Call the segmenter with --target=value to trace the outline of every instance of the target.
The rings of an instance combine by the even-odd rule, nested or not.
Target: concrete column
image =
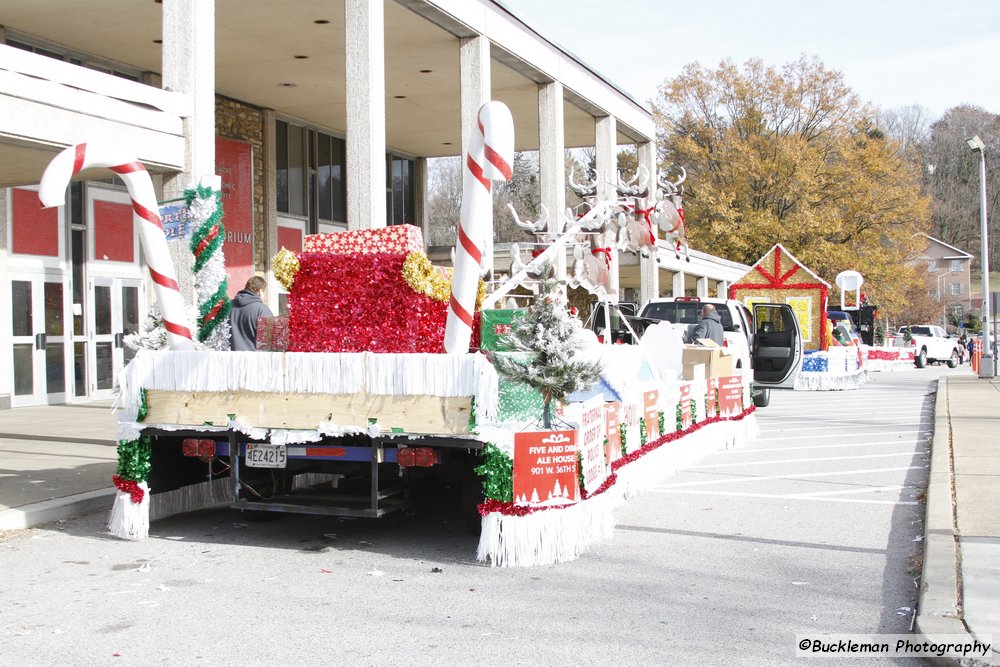
[[[701,298],[707,298],[709,295],[708,277],[698,277],[696,284],[696,295]]]
[[[426,202],[427,197],[428,169],[427,158],[415,158],[414,165],[414,205],[415,211],[414,220],[414,224],[421,228],[424,241],[425,249],[429,244],[430,233]]]
[[[606,116],[595,119],[595,140],[596,166],[598,173],[597,195],[599,199],[607,199],[614,200],[617,195],[614,187],[607,182],[606,176],[615,174],[617,166],[617,125],[616,118],[612,116]],[[611,285],[612,301],[617,303],[620,297],[619,290],[620,286],[619,275],[619,256],[617,252],[612,252],[611,279]]]
[[[268,285],[265,295],[272,312],[278,313],[278,285],[270,265],[270,260],[280,249],[278,243],[276,172],[276,112],[271,109],[265,109],[262,114],[263,130],[262,145],[263,157],[263,219],[266,236],[264,247],[264,270]]]
[[[346,128],[347,218],[348,229],[378,228],[386,226],[385,70],[384,61],[384,3],[365,0],[345,0],[346,96]]]
[[[482,105],[491,100],[490,41],[483,36],[460,39],[461,136],[462,161],[468,153],[468,137],[476,126],[478,112]]]
[[[678,271],[673,275],[672,284],[672,297],[681,297],[685,296],[685,288],[686,274],[682,271]]]
[[[563,99],[563,87],[560,81],[538,85],[539,127],[539,156],[541,203],[549,210],[549,233],[554,237],[561,233],[564,225],[561,215],[566,206],[564,118]],[[561,252],[555,263],[556,277],[561,280],[566,278],[566,252]]]
[[[194,113],[183,121],[185,144],[184,171],[165,179],[163,196],[168,199],[182,196],[185,189],[197,184],[202,177],[215,175],[215,0],[173,0],[163,3],[162,12],[162,88],[191,95]]]
[[[642,305],[659,296],[659,284],[658,249],[652,251],[649,257],[640,257],[640,301]],[[649,181],[648,185],[650,196],[647,206],[651,205],[655,192],[656,158],[656,147],[654,142],[645,142],[638,146],[637,165],[644,166],[649,172]]]
[[[729,286],[728,282],[721,280],[717,282],[716,296],[717,298],[728,299],[728,290]]]

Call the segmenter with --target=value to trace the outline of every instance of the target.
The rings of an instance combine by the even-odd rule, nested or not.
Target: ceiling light
[[[422,69],[418,71],[421,73],[430,73],[433,71],[430,69]]]
[[[155,39],[154,38],[153,43],[158,44],[162,44],[164,40],[160,39]]]
[[[313,23],[319,25],[323,25],[328,24],[331,22],[329,20],[321,19],[317,20],[314,20]]]
[[[295,59],[298,59],[302,60],[307,59],[310,57],[306,55],[296,55],[292,57]]]
[[[397,99],[404,99],[407,97],[404,95],[395,95],[394,98]]]
[[[284,82],[276,84],[280,87],[295,87],[298,85],[297,84],[289,82]]]

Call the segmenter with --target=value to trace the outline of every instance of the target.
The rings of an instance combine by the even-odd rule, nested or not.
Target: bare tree
[[[950,109],[937,121],[931,125],[930,133],[922,151],[925,164],[924,175],[926,192],[932,197],[933,234],[945,242],[971,252],[980,247],[980,216],[979,209],[980,193],[979,158],[968,149],[966,140],[977,134],[986,144],[987,166],[987,219],[993,219],[1000,207],[1000,116],[977,107],[961,106]],[[991,266],[998,266],[1000,245],[994,234],[990,239],[989,253]]]

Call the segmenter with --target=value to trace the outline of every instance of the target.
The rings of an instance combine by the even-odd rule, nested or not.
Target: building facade
[[[964,320],[972,313],[974,308],[978,311],[981,303],[978,294],[974,303],[972,294],[971,273],[973,255],[938,239],[922,233],[927,242],[926,248],[909,262],[918,270],[927,274],[928,292],[941,308],[941,316],[939,324],[951,331],[955,331]]]
[[[267,298],[274,311],[283,307],[283,295],[269,271],[269,260],[279,248],[301,249],[304,234],[407,223],[426,227],[424,209],[428,158],[463,155],[477,109],[490,98],[506,102],[515,120],[516,150],[538,151],[542,203],[555,212],[566,204],[565,150],[593,146],[601,173],[614,173],[618,148],[636,147],[640,162],[656,173],[655,131],[650,110],[492,0],[298,0],[276,3],[259,0],[108,0],[97,17],[88,2],[9,0],[0,5],[0,295],[0,408],[111,397],[116,373],[130,357],[122,339],[145,321],[152,298],[124,187],[108,172],[83,173],[68,189],[66,207],[40,210],[36,187],[46,165],[62,148],[87,141],[125,147],[149,169],[158,198],[168,209],[190,187],[215,174],[221,177],[227,234],[224,249],[232,295],[254,273],[269,278]],[[614,260],[618,291],[640,301],[664,294],[720,294],[746,267],[694,252],[690,263],[678,263],[664,244],[656,258]],[[179,280],[185,289],[184,251],[178,247]]]

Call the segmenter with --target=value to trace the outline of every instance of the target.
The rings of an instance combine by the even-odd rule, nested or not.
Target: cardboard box
[[[684,379],[696,379],[728,376],[734,373],[734,357],[710,339],[699,339],[697,345],[685,345],[682,354],[682,362],[684,369]],[[703,365],[703,371],[699,374],[695,368],[699,365]]]

